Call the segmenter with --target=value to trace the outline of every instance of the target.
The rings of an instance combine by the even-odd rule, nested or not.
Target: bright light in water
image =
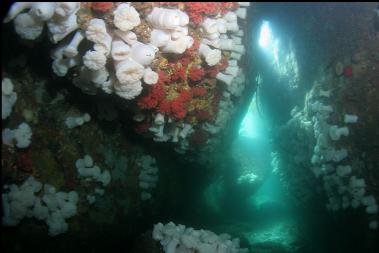
[[[253,98],[249,106],[249,108],[240,126],[239,133],[239,135],[244,137],[256,139],[261,138],[264,134],[265,128],[266,128],[262,118],[261,117],[258,111],[256,98],[256,94],[254,94]]]
[[[264,58],[268,58],[266,60],[272,64],[272,67],[276,74],[277,74],[281,77],[287,77],[289,81],[288,80],[288,84],[290,88],[297,88],[298,76],[298,68],[296,56],[291,42],[289,47],[282,46],[280,39],[274,35],[272,27],[270,21],[263,21],[261,26],[258,43],[260,47],[264,53]]]
[[[263,23],[261,27],[259,41],[259,45],[263,48],[268,48],[271,43],[272,45],[272,42],[273,38],[271,29],[268,21],[263,21]]]
[[[273,63],[277,65],[279,61],[279,40],[274,37],[270,24],[268,21],[263,21],[261,28],[258,42],[260,47],[264,50],[265,50],[266,55],[273,61]]]

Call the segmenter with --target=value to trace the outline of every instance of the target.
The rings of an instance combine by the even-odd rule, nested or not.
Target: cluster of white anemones
[[[201,25],[201,33],[202,38],[199,50],[200,55],[207,65],[212,66],[216,65],[221,60],[222,50],[231,52],[230,59],[227,67],[224,72],[219,73],[216,78],[225,84],[225,90],[219,104],[219,112],[217,116],[217,120],[213,124],[207,123],[202,128],[212,134],[216,134],[224,127],[226,122],[230,119],[234,110],[234,106],[231,100],[231,96],[241,96],[244,88],[245,78],[243,71],[238,65],[238,61],[245,52],[245,48],[242,44],[243,31],[238,24],[238,18],[242,19],[246,19],[246,8],[250,3],[239,3],[242,7],[234,12],[229,12],[223,15],[219,15],[215,18],[206,18]],[[174,9],[154,8],[152,12],[147,19],[154,28],[151,33],[151,43],[164,52],[173,53],[183,53],[185,49],[192,46],[193,40],[188,34],[188,17],[185,13]],[[171,119],[166,117],[160,113],[156,113],[154,116],[153,126],[149,129],[154,135],[154,141],[164,142],[171,141],[179,145],[174,149],[180,153],[185,153],[189,148],[189,144],[186,138],[194,131],[191,125],[184,123],[180,127]],[[133,118],[137,121],[141,121],[145,119],[144,114],[138,114]],[[175,45],[176,50],[172,49],[171,45]]]
[[[103,195],[104,193],[104,189],[100,186],[105,187],[110,183],[111,179],[111,175],[109,171],[105,170],[101,171],[101,169],[96,165],[95,165],[91,156],[87,154],[82,159],[78,159],[75,163],[75,166],[77,170],[78,174],[79,177],[83,178],[87,181],[94,181],[98,183],[101,183],[101,186],[98,185],[95,189],[93,193],[93,194],[88,194],[86,197],[87,201],[91,204],[93,204],[96,200],[94,193],[98,194],[99,195]]]
[[[221,58],[221,50],[230,51],[230,59],[228,62],[228,66],[224,71],[217,74],[216,78],[225,84],[226,88],[219,103],[219,111],[215,123],[205,123],[202,128],[212,134],[218,133],[225,125],[232,115],[234,110],[234,105],[231,99],[231,96],[241,96],[244,88],[245,78],[243,71],[238,65],[238,61],[245,52],[245,48],[242,44],[242,37],[244,36],[244,32],[240,28],[238,24],[238,18],[242,19],[246,19],[246,8],[250,3],[238,3],[242,7],[234,12],[228,12],[222,16],[215,18],[206,18],[201,25],[203,36],[199,49],[199,53],[210,66],[217,64]]]
[[[24,123],[19,124],[17,128],[13,129],[5,128],[2,132],[2,143],[8,146],[12,147],[16,146],[18,148],[27,148],[31,143],[32,131],[30,127],[27,123],[23,122]],[[17,94],[14,90],[14,87],[11,79],[5,77],[2,81],[2,118],[3,120],[10,116],[13,107],[16,102],[17,98]]]
[[[2,225],[5,226],[15,226],[19,224],[22,219],[33,217],[46,223],[49,228],[49,235],[54,236],[66,232],[68,229],[67,219],[77,214],[77,203],[79,199],[78,193],[74,191],[66,192],[57,192],[54,186],[47,184],[42,184],[31,176],[19,186],[14,184],[10,185],[4,185],[4,190],[2,194],[2,206],[3,210]],[[38,193],[43,191],[43,196]]]
[[[7,128],[2,131],[2,138],[3,144],[8,145],[6,146],[14,147],[15,144],[17,148],[27,148],[31,143],[32,131],[30,127],[27,123],[23,122],[15,129],[11,129]]]
[[[240,240],[237,238],[232,239],[230,235],[225,233],[218,235],[208,230],[196,230],[190,227],[186,227],[180,224],[176,225],[172,222],[170,222],[165,225],[161,223],[157,223],[154,227],[152,234],[153,239],[159,241],[162,246],[165,253],[192,252],[222,253],[228,252],[235,253],[244,253],[248,252],[248,249],[240,248]]]
[[[13,107],[17,99],[17,94],[14,90],[14,87],[12,82],[11,79],[7,78],[3,78],[2,81],[2,118],[3,120],[7,118],[11,114],[12,110]]]
[[[147,155],[142,155],[144,156],[140,156],[137,160],[137,163],[141,170],[138,177],[139,181],[139,186],[142,190],[141,195],[141,200],[147,200],[151,199],[152,195],[151,194],[152,189],[156,187],[157,182],[159,178],[158,175],[158,170],[159,170],[156,164],[156,161],[154,157]]]
[[[194,41],[192,37],[188,35],[188,29],[189,19],[188,15],[184,12],[176,9],[169,9],[154,7],[151,13],[147,17],[147,21],[151,24],[153,28],[151,32],[150,39],[150,43],[155,46],[159,48],[162,52],[167,53],[181,54],[185,52],[185,50],[192,46]]]
[[[239,17],[243,19],[246,17],[246,8],[241,8],[235,12],[228,12],[218,18],[206,18],[202,24],[203,39],[202,40],[199,49],[199,53],[210,66],[216,65],[221,60],[221,50],[231,51],[230,59],[224,73],[221,72],[215,77],[229,86],[233,83],[234,78],[240,74],[240,69],[238,66],[237,62],[245,52],[245,48],[242,44],[242,37],[245,33],[240,29],[237,21]]]
[[[109,29],[103,19],[94,18],[90,21],[85,31],[79,29],[76,14],[80,7],[80,2],[46,3],[24,3],[20,2],[13,4],[5,21],[9,21],[14,18],[15,31],[24,39],[34,40],[42,33],[45,22],[48,28],[50,37],[53,43],[61,42],[51,55],[53,62],[53,72],[59,76],[65,76],[70,68],[81,65],[79,75],[74,81],[85,93],[94,94],[97,88],[101,88],[108,93],[114,93],[126,99],[133,99],[142,92],[142,80],[149,85],[155,84],[158,80],[158,75],[148,67],[151,63],[158,49],[151,44],[144,44],[138,41],[136,34],[130,31],[141,23],[138,12],[133,7],[126,3],[121,4],[115,9],[113,23],[117,29]],[[82,57],[77,49],[85,38],[94,43],[93,49],[86,51]],[[113,61],[115,73],[110,73],[106,65],[110,57]],[[27,9],[28,13],[20,13]]]
[[[77,117],[70,116],[65,119],[65,125],[69,128],[71,129],[82,125],[85,123],[90,121],[91,119],[90,115],[87,113],[86,113],[82,116],[75,116]]]
[[[366,213],[375,215],[378,211],[376,200],[373,195],[368,195],[366,191],[366,180],[355,175],[354,171],[359,171],[359,168],[350,164],[344,162],[348,157],[348,151],[345,147],[337,148],[334,147],[343,136],[347,137],[350,131],[347,126],[340,126],[327,124],[329,117],[333,110],[332,106],[323,104],[321,99],[329,102],[332,95],[331,91],[325,91],[318,84],[316,89],[312,90],[311,98],[315,101],[307,105],[308,115],[313,115],[312,119],[314,135],[316,140],[316,144],[313,150],[313,155],[311,159],[312,170],[316,177],[320,177],[323,182],[324,189],[328,197],[327,209],[333,211],[337,211],[342,208],[345,209],[349,207],[356,208],[362,205],[365,207]],[[358,116],[345,113],[343,123],[346,124],[355,124],[358,120]],[[376,229],[378,225],[376,220],[372,220],[368,226],[372,229]]]
[[[13,4],[5,20],[7,22],[14,19],[15,30],[23,39],[33,40],[40,36],[46,23],[51,41],[59,45],[50,53],[53,60],[52,69],[57,76],[65,76],[72,67],[79,67],[79,74],[73,79],[73,83],[85,93],[94,95],[100,89],[109,94],[114,93],[123,98],[129,100],[136,98],[143,90],[143,84],[152,85],[156,84],[159,77],[150,67],[158,51],[169,54],[182,54],[193,45],[194,40],[188,33],[189,17],[185,12],[178,9],[173,9],[154,7],[145,19],[152,28],[150,35],[150,42],[146,44],[138,41],[137,34],[133,31],[141,22],[141,17],[137,10],[128,3],[120,3],[113,12],[113,28],[100,18],[94,18],[89,21],[85,30],[81,29],[77,22],[77,13],[80,8],[80,2],[67,2],[29,3],[20,2]],[[201,38],[199,50],[200,55],[207,65],[214,66],[221,60],[222,51],[231,51],[227,69],[217,74],[216,78],[225,84],[225,92],[220,105],[229,104],[230,95],[241,96],[244,86],[244,77],[238,62],[245,51],[242,41],[244,33],[238,22],[245,19],[249,3],[240,2],[238,10],[229,12],[212,17],[205,18],[201,26]],[[153,124],[151,130],[154,134],[154,141],[167,141],[180,142],[180,149],[185,151],[188,147],[188,143],[185,139],[191,132],[191,126],[182,125],[178,127],[169,118],[164,116],[162,124],[161,115],[153,111],[153,116],[159,124]],[[206,126],[206,130],[210,129],[211,133],[221,129],[233,110],[224,111],[219,109],[218,123]],[[86,40],[93,43],[93,48],[81,54],[78,47]],[[140,115],[136,115],[136,119],[141,119]]]

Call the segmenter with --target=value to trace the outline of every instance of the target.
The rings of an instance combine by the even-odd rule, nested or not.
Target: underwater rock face
[[[18,2],[12,5],[4,22],[13,22],[14,32],[25,41],[32,41],[36,50],[45,48],[41,40],[48,38],[54,45],[50,48],[51,74],[79,88],[83,94],[74,94],[78,98],[91,95],[98,105],[100,113],[98,117],[89,109],[85,111],[71,106],[66,102],[70,95],[64,88],[53,96],[47,91],[51,80],[37,81],[28,67],[13,85],[11,77],[3,79],[3,118],[9,118],[13,109],[15,116],[9,120],[9,127],[17,127],[20,109],[27,121],[14,130],[7,129],[3,130],[3,144],[8,145],[4,152],[7,156],[7,178],[21,184],[31,173],[42,181],[47,181],[58,190],[66,189],[79,191],[78,214],[82,214],[94,207],[103,206],[112,188],[122,185],[121,189],[127,188],[128,195],[138,198],[136,210],[142,211],[138,203],[142,200],[148,205],[154,204],[154,192],[158,179],[158,167],[156,163],[147,164],[144,158],[152,157],[145,153],[134,160],[134,153],[127,156],[115,156],[108,144],[124,146],[124,141],[117,134],[107,139],[94,118],[107,118],[114,122],[115,100],[121,108],[128,108],[128,118],[134,119],[133,127],[135,132],[158,142],[170,142],[177,152],[183,154],[189,149],[198,149],[207,144],[212,137],[216,137],[231,117],[236,103],[244,90],[245,80],[240,61],[246,51],[243,45],[247,4],[227,3],[113,3],[64,2],[32,3]],[[60,217],[49,210],[47,221],[54,229],[49,235],[54,236],[66,232],[69,227]],[[117,213],[128,212],[131,200],[115,200],[123,210]],[[109,148],[105,150],[94,149],[100,142]],[[73,233],[78,229],[78,221],[73,219]],[[26,151],[13,151],[14,145]],[[15,62],[13,67],[17,70],[19,62]],[[30,83],[27,88],[23,88],[24,83]],[[110,162],[109,155],[116,160]],[[107,191],[99,186],[107,186]],[[97,154],[92,157],[84,154]],[[140,192],[138,197],[133,192]],[[18,94],[22,100],[17,101]],[[140,173],[135,175],[136,168]]]
[[[135,131],[148,137],[157,142],[172,142],[178,153],[184,153],[187,149],[196,148],[207,143],[208,139],[217,134],[228,121],[233,110],[234,102],[242,93],[245,81],[239,62],[246,50],[242,43],[244,39],[244,22],[249,4],[229,3],[225,2],[203,3],[148,2],[144,3],[95,3],[79,2],[19,3],[12,5],[5,22],[13,20],[16,33],[25,40],[35,40],[41,36],[43,26],[47,23],[49,38],[55,44],[59,45],[52,50],[52,70],[58,76],[68,78],[86,94],[94,95],[99,93],[114,94],[124,99],[133,101],[133,115],[143,115],[143,119],[135,122]],[[79,123],[68,121],[68,126],[73,127]],[[82,46],[91,41],[94,47]],[[156,122],[156,117],[162,117],[161,123]]]
[[[276,144],[279,152],[275,154],[275,163],[279,173],[290,174],[297,173],[301,170],[309,170],[300,177],[285,181],[291,184],[291,188],[299,190],[305,188],[298,195],[305,203],[310,199],[316,197],[301,184],[307,182],[317,185],[321,181],[320,187],[325,194],[327,210],[331,212],[346,212],[350,209],[357,209],[366,214],[367,228],[375,230],[378,210],[376,184],[378,177],[373,171],[373,164],[378,164],[377,153],[374,148],[377,139],[369,141],[365,133],[373,133],[373,125],[378,124],[378,119],[372,117],[371,113],[378,113],[378,107],[372,106],[379,101],[371,98],[372,93],[377,93],[378,87],[375,83],[376,78],[367,70],[354,76],[352,66],[348,64],[344,69],[341,65],[336,73],[337,77],[332,73],[321,81],[315,81],[313,88],[305,95],[305,106],[301,111],[296,108],[291,112],[292,118],[279,129],[276,140]],[[377,60],[362,50],[361,57],[353,57],[356,66],[363,63],[377,65]],[[364,97],[370,97],[364,107],[357,101]],[[378,49],[377,45],[369,45],[365,50],[372,48]],[[310,177],[309,171],[313,174],[315,178]],[[287,155],[282,149],[287,149]]]

